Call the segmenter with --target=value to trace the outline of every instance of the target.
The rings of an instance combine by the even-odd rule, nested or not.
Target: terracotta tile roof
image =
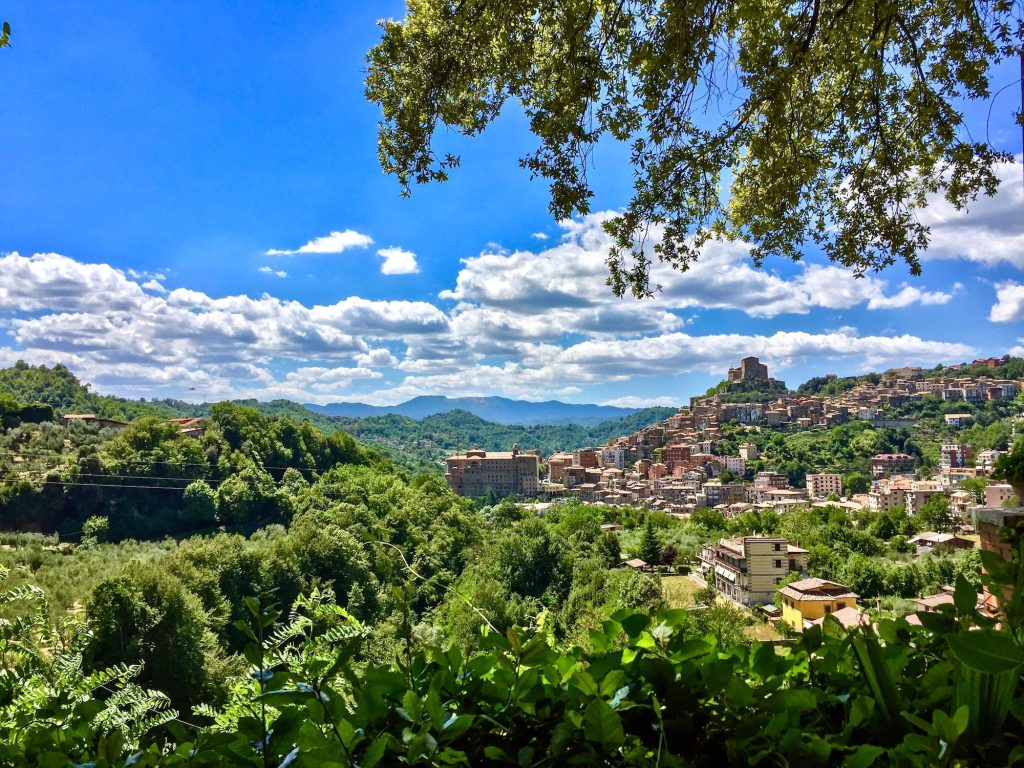
[[[798,601],[828,601],[847,598],[856,599],[858,595],[845,586],[837,583],[817,578],[807,578],[787,585],[779,590],[781,594]]]

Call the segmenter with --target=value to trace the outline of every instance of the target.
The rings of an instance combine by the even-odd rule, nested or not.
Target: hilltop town
[[[834,394],[789,393],[758,359],[750,356],[728,371],[728,378],[711,394],[691,398],[690,404],[663,421],[598,445],[543,456],[537,450],[490,452],[477,449],[447,458],[446,478],[454,491],[462,496],[507,495],[547,501],[569,496],[591,503],[643,506],[684,519],[700,508],[713,508],[729,519],[750,509],[784,510],[815,504],[837,504],[849,510],[887,511],[905,507],[916,513],[935,495],[945,496],[966,525],[971,507],[981,503],[998,507],[1014,495],[1006,484],[988,484],[983,495],[960,487],[968,478],[987,478],[1002,450],[978,450],[954,440],[938,445],[939,460],[933,471],[922,468],[917,457],[901,451],[881,452],[869,456],[867,477],[849,478],[849,467],[802,467],[803,482],[794,486],[791,475],[766,466],[758,442],[767,433],[821,432],[846,423],[887,429],[912,426],[915,420],[900,413],[910,404],[925,401],[964,405],[941,416],[951,430],[971,425],[972,410],[987,403],[1011,401],[1020,392],[1021,380],[973,373],[982,367],[995,372],[1006,361],[998,358],[972,361],[969,375],[958,375],[958,368],[929,373],[914,367],[897,368],[862,380],[842,380],[830,375],[820,380],[821,390],[841,390]]]

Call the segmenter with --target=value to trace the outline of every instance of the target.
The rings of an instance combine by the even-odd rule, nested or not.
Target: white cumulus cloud
[[[921,222],[931,228],[930,248],[922,255],[926,258],[954,259],[959,258],[988,265],[1005,262],[1024,269],[1024,178],[1021,171],[1021,157],[1017,156],[1017,162],[1000,164],[996,169],[1000,184],[996,195],[992,197],[983,196],[960,211],[943,198],[937,196],[930,200],[928,206],[919,217]]]
[[[355,231],[350,228],[343,231],[332,231],[329,235],[315,238],[298,248],[293,250],[269,249],[265,253],[270,256],[277,256],[307,254],[339,254],[351,248],[364,248],[374,243],[372,238],[367,235]]]
[[[395,275],[414,274],[420,272],[415,253],[398,247],[388,247],[377,250],[378,256],[382,257],[381,273],[385,275]]]
[[[996,285],[996,292],[997,302],[990,310],[989,321],[1003,323],[1024,320],[1024,285],[1011,281],[1007,281]]]

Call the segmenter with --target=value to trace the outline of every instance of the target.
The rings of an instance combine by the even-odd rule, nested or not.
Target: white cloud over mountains
[[[576,396],[585,386],[697,372],[719,373],[743,355],[759,355],[777,370],[817,359],[845,361],[845,366],[861,369],[964,359],[976,351],[966,344],[905,336],[861,335],[854,329],[700,334],[689,331],[687,312],[699,309],[731,310],[756,319],[806,314],[814,310],[884,310],[949,303],[958,286],[939,292],[908,284],[895,287],[876,277],[857,279],[838,267],[806,263],[787,276],[753,268],[742,245],[715,244],[689,272],[680,274],[656,263],[652,279],[665,287],[653,300],[615,299],[605,284],[608,241],[597,215],[563,225],[563,239],[536,251],[504,252],[494,248],[464,261],[453,287],[440,293],[438,301],[386,301],[349,297],[328,305],[309,305],[269,295],[216,297],[184,286],[167,291],[160,279],[139,273],[137,279],[107,264],[86,264],[58,254],[0,254],[0,325],[10,341],[0,344],[0,365],[22,358],[38,363],[64,362],[104,391],[149,396],[275,397],[324,402],[341,397],[385,404],[421,394],[477,395],[496,394],[533,399]],[[291,253],[334,253],[371,244],[369,237],[347,230],[311,242]],[[386,274],[408,274],[418,270],[414,253],[395,248],[380,249]],[[626,390],[620,403],[633,402]]]

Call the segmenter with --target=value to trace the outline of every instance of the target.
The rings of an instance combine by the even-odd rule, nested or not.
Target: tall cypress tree
[[[640,558],[649,564],[654,565],[659,564],[661,560],[662,547],[658,536],[650,519],[648,519],[643,531],[640,543]]]

